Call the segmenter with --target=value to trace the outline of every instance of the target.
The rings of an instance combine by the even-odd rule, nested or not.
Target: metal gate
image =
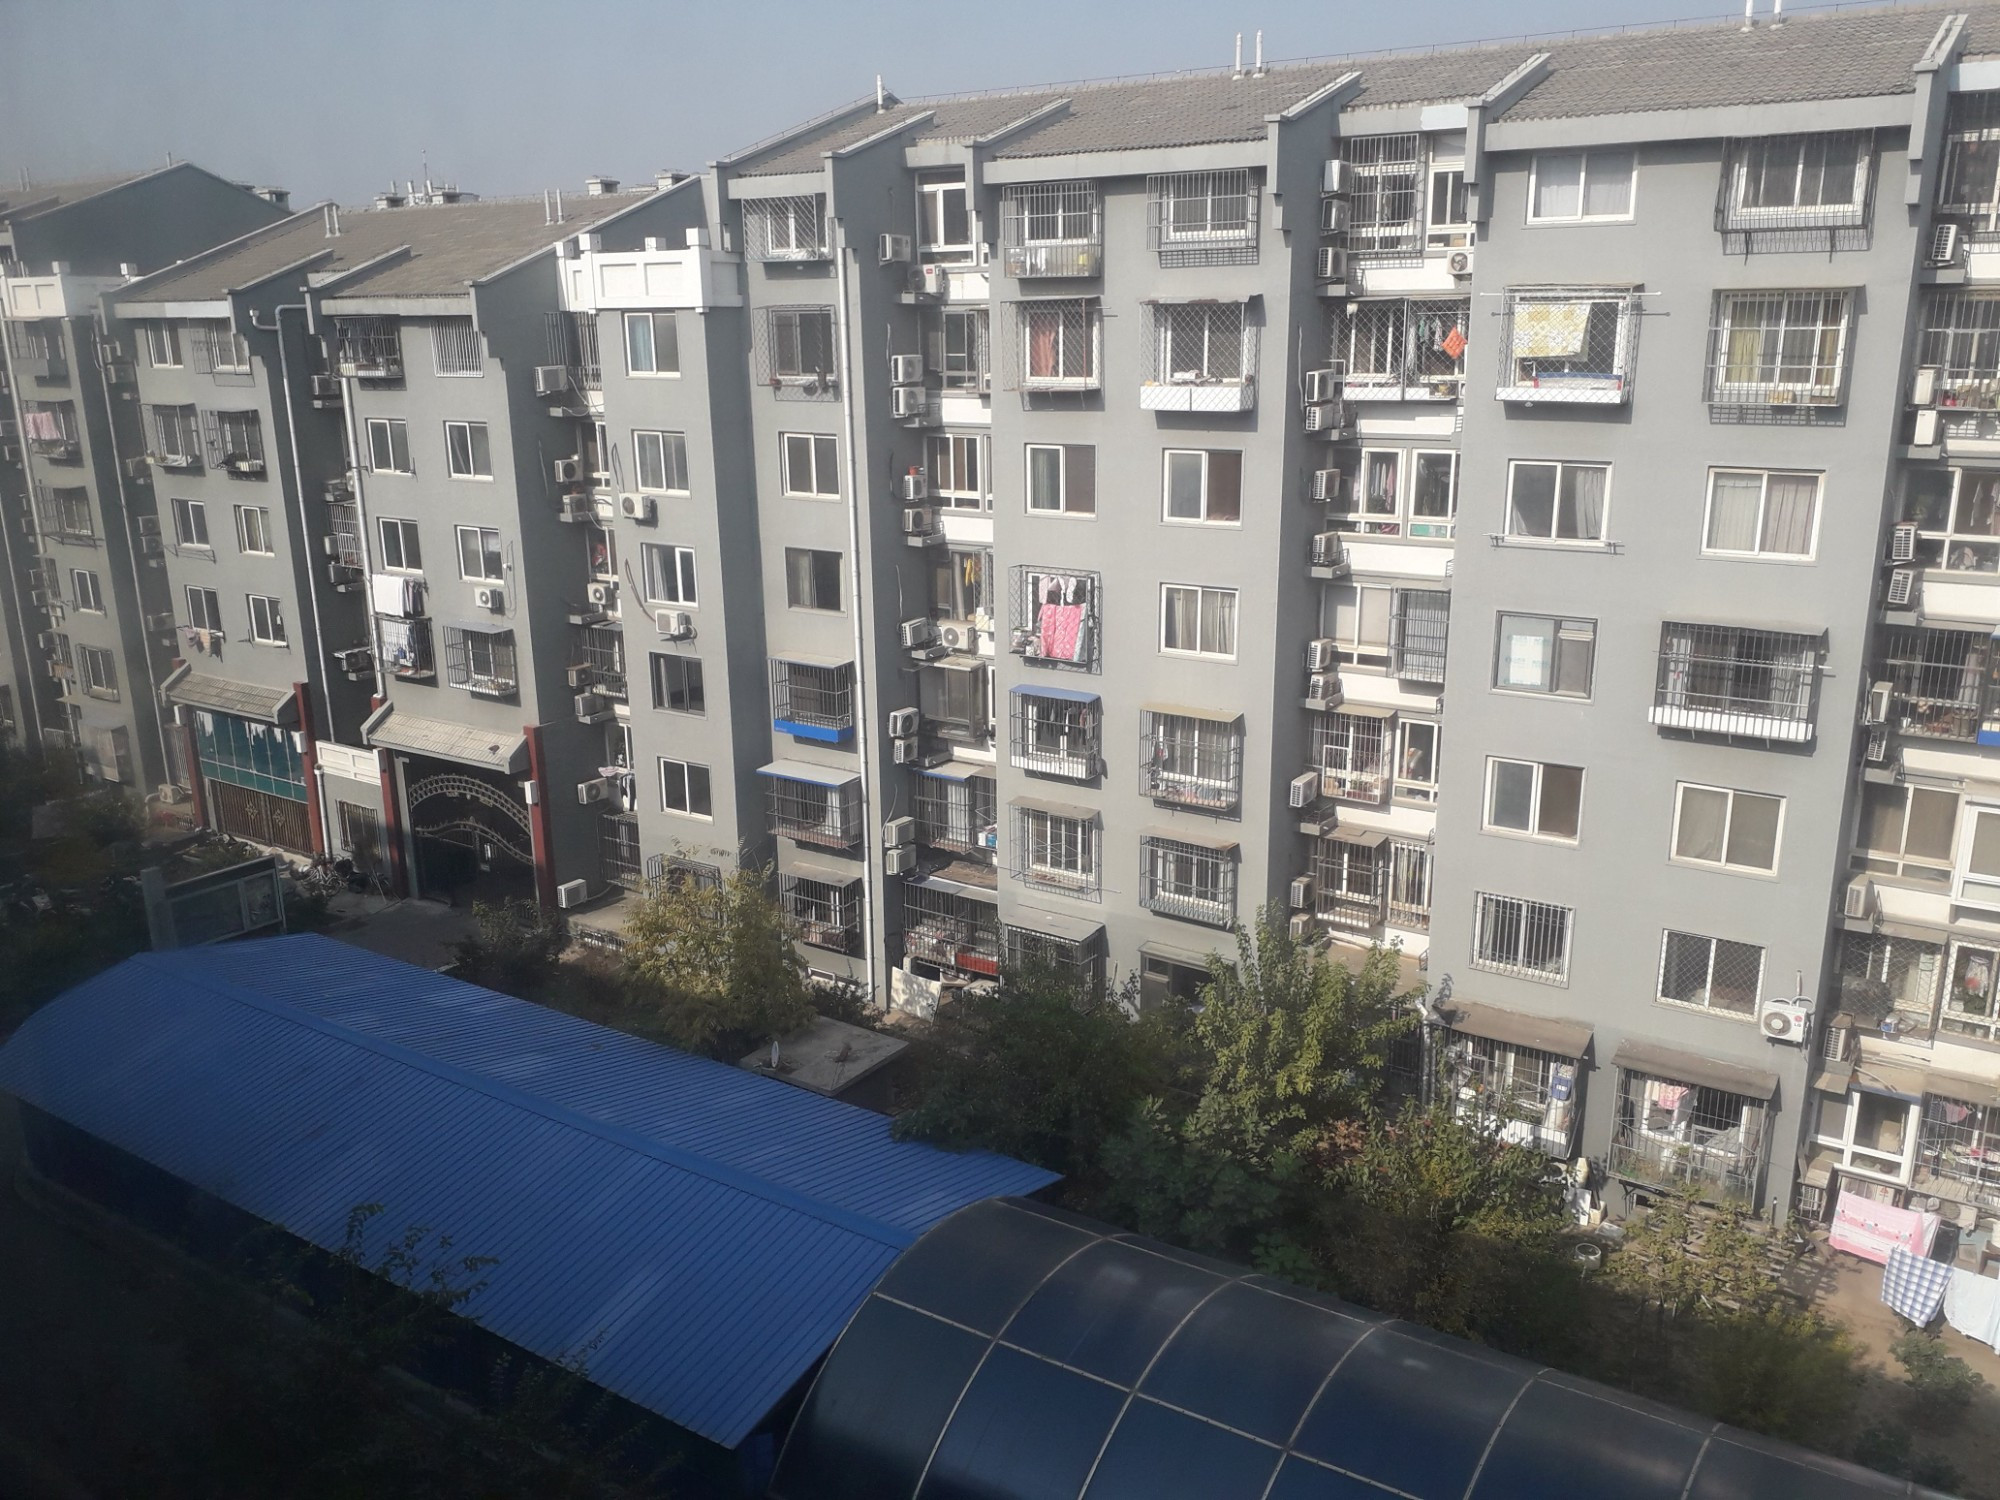
[[[260,844],[276,846],[299,852],[310,852],[311,842],[307,804],[211,778],[207,782],[208,799],[215,827],[221,832]]]
[[[501,789],[462,772],[444,772],[411,782],[407,790],[417,859],[417,877],[421,890],[452,889],[472,882],[480,872],[504,860],[532,869],[533,855],[528,808]]]

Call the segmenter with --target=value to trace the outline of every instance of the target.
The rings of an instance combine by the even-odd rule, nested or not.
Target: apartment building
[[[130,354],[109,337],[98,316],[100,294],[142,273],[283,216],[283,192],[234,185],[187,163],[136,176],[25,187],[0,202],[0,320],[4,320],[6,411],[0,442],[0,556],[4,558],[6,674],[0,681],[0,719],[24,742],[76,757],[87,777],[147,793],[179,779],[153,694],[169,660],[169,608],[160,567],[157,515],[146,477],[120,461],[138,450]]]

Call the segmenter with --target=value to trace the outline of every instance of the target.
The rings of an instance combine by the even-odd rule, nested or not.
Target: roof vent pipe
[[[1232,77],[1239,78],[1243,77],[1242,56],[1242,36],[1239,31],[1235,34],[1234,57]]]
[[[565,216],[562,201],[562,191],[559,187],[554,190],[554,210],[555,222],[559,224],[565,221]]]
[[[325,237],[331,238],[340,236],[339,212],[337,204],[328,203],[324,206],[323,217]]]
[[[1255,42],[1253,76],[1260,77],[1264,76],[1265,71],[1263,55],[1263,34],[1261,28],[1255,32]]]
[[[1748,32],[1754,29],[1754,6],[1755,0],[1745,0],[1744,19],[1741,31]]]
[[[1784,0],[1773,0],[1772,24],[1773,28],[1784,25],[1783,8]]]
[[[876,106],[878,113],[886,110],[886,96],[882,74],[876,73],[875,81]]]

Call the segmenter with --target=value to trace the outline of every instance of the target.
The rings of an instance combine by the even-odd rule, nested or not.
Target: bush
[[[1891,1343],[1889,1352],[1905,1369],[1910,1401],[1911,1421],[1936,1429],[1956,1425],[1974,1399],[1989,1383],[1963,1360],[1947,1352],[1939,1340],[1914,1329]]]
[[[1893,1421],[1872,1424],[1862,1429],[1856,1437],[1848,1454],[1853,1461],[1882,1473],[1905,1479],[1947,1494],[1962,1492],[1965,1477],[1949,1462],[1933,1455],[1913,1453],[1913,1439],[1907,1427]]]
[[[567,922],[559,913],[546,913],[533,901],[515,900],[499,904],[475,903],[473,910],[475,932],[453,947],[457,976],[473,983],[525,998],[533,998],[554,976],[556,964],[571,940]]]

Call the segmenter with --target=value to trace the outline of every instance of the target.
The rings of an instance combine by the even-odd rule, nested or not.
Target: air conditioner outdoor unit
[[[620,513],[627,518],[643,523],[651,524],[654,520],[656,513],[655,497],[633,493],[620,494]]]
[[[947,296],[950,281],[943,266],[927,265],[918,269],[913,276],[914,287],[922,295],[941,299]]]
[[[144,615],[144,629],[148,632],[170,631],[174,625],[174,619],[171,612],[159,612]]]
[[[915,848],[906,846],[885,850],[884,867],[886,873],[893,875],[903,875],[911,873],[917,869],[917,852]]]
[[[1322,199],[1320,219],[1320,229],[1323,234],[1333,234],[1344,233],[1350,225],[1350,204],[1343,198],[1327,197]]]
[[[611,699],[595,692],[585,692],[576,696],[574,700],[574,712],[578,722],[588,724],[606,722],[615,715]]]
[[[474,599],[476,607],[496,612],[502,608],[504,600],[503,590],[497,587],[481,587],[474,590]]]
[[[1309,672],[1323,672],[1333,670],[1337,664],[1337,642],[1329,638],[1320,638],[1309,641],[1307,649],[1307,668]]]
[[[878,236],[878,264],[885,265],[909,262],[912,256],[912,239],[908,234],[883,233]]]
[[[1320,779],[1317,772],[1308,771],[1294,778],[1289,785],[1288,806],[1294,809],[1301,809],[1309,806],[1319,797]]]
[[[912,470],[903,475],[901,481],[901,498],[906,502],[922,501],[928,497],[928,481],[924,473],[918,470]]]
[[[1298,876],[1291,880],[1289,890],[1289,906],[1293,911],[1307,910],[1312,905],[1314,882],[1312,876]]]
[[[899,739],[892,743],[892,759],[896,765],[905,765],[920,764],[922,757],[922,751],[919,742],[914,739]]]
[[[150,461],[145,455],[126,459],[124,463],[124,468],[128,477],[137,480],[150,474]]]
[[[1344,282],[1347,275],[1347,251],[1343,246],[1325,245],[1318,248],[1315,259],[1315,277],[1319,282]]]
[[[695,634],[694,616],[686,610],[661,610],[656,618],[656,624],[662,637],[667,639],[682,640],[692,639]]]
[[[1306,375],[1305,401],[1311,405],[1339,400],[1342,393],[1344,370],[1336,368],[1309,370]]]
[[[561,365],[535,366],[535,392],[538,397],[549,397],[565,395],[570,387],[569,368]]]
[[[1893,684],[1888,681],[1877,681],[1871,685],[1864,705],[1863,720],[1864,725],[1886,725],[1892,709],[1893,697]]]
[[[578,803],[586,805],[604,802],[611,798],[616,789],[613,781],[606,776],[578,782],[576,788]]]
[[[1313,537],[1311,557],[1313,567],[1338,569],[1344,567],[1348,562],[1343,535],[1332,531],[1317,534]]]
[[[587,599],[593,605],[608,608],[616,604],[618,583],[610,581],[598,581],[587,585]]]
[[[1843,902],[1843,917],[1849,920],[1861,921],[1870,920],[1874,916],[1876,903],[1874,883],[1868,875],[1857,875],[1850,880],[1845,888]]]
[[[883,842],[885,848],[894,848],[906,846],[914,843],[916,832],[915,818],[904,816],[886,820],[883,825]]]
[[[1312,494],[1315,501],[1334,503],[1345,502],[1349,486],[1349,477],[1344,471],[1336,469],[1323,469],[1314,472]]]
[[[1869,729],[1864,751],[1864,758],[1868,763],[1880,765],[1886,763],[1888,754],[1889,736],[1886,726],[1875,726]]]
[[[1303,414],[1303,429],[1307,434],[1337,435],[1346,429],[1346,417],[1344,403],[1337,401],[1306,405]]]
[[[45,652],[53,651],[56,646],[56,637],[54,633],[45,631],[37,633],[36,640],[38,650]]]
[[[334,654],[337,663],[344,672],[352,673],[372,670],[372,651],[367,647],[337,649]]]
[[[915,354],[891,354],[891,380],[894,385],[914,385],[923,383],[925,376],[922,356]]]
[[[588,688],[595,679],[596,671],[594,666],[586,663],[570,665],[567,669],[566,674],[568,685],[573,688]]]
[[[925,506],[906,507],[902,514],[902,529],[907,536],[926,536],[935,529],[935,514],[931,507]]]
[[[1922,407],[1914,413],[1911,442],[1913,447],[1927,448],[1936,446],[1940,442],[1941,426],[1941,415],[1939,409],[1932,407]]]
[[[1961,238],[1961,230],[1958,224],[1945,223],[1934,226],[1929,251],[1929,261],[1932,266],[1940,267],[1952,265],[1957,259]]]
[[[1940,366],[1922,366],[1916,370],[1912,382],[1910,401],[1912,405],[1919,407],[1930,407],[1936,405],[1938,389],[1942,372]]]
[[[580,879],[560,883],[556,889],[558,907],[566,909],[579,906],[588,900],[588,886],[586,881]]]
[[[581,482],[584,477],[583,463],[580,457],[557,458],[553,463],[553,475],[556,483],[565,484]]]
[[[1314,938],[1316,925],[1313,916],[1308,913],[1300,913],[1292,916],[1289,921],[1288,933],[1294,942],[1309,942]]]
[[[1325,161],[1323,167],[1321,192],[1327,195],[1338,195],[1348,192],[1349,174],[1348,163],[1338,158]]]
[[[900,420],[920,419],[925,416],[928,408],[927,391],[920,385],[896,385],[891,390],[891,408],[893,417]]]
[[[892,710],[888,717],[888,727],[891,738],[903,738],[915,735],[920,731],[921,715],[919,709],[908,707]]]
[[[1908,563],[1915,560],[1918,540],[1918,528],[1912,523],[1899,523],[1892,527],[1887,560],[1891,563]]]
[[[1316,704],[1331,705],[1340,702],[1342,698],[1338,675],[1332,671],[1309,674],[1306,697],[1308,701]]]
[[[899,632],[902,647],[907,650],[921,650],[934,644],[938,639],[938,630],[935,622],[927,618],[901,621]]]
[[[1449,274],[1459,278],[1469,277],[1473,270],[1473,252],[1467,249],[1452,250],[1446,257],[1445,262]]]
[[[949,622],[939,626],[939,636],[943,644],[952,651],[972,652],[977,650],[977,628],[966,622]]]
[[[558,520],[567,523],[595,520],[595,506],[591,496],[581,493],[573,493],[560,496]]]
[[[1813,1014],[1813,1003],[1804,997],[1765,1000],[1759,1007],[1758,1018],[1760,1030],[1767,1039],[1797,1045],[1805,1043]]]
[[[1914,569],[1898,568],[1891,572],[1888,579],[1885,600],[1888,607],[1899,609],[1909,608],[1914,600],[1916,589],[1916,574]]]
[[[328,374],[313,374],[309,380],[310,399],[317,405],[328,404],[338,404],[342,399],[342,387],[339,377]]]

